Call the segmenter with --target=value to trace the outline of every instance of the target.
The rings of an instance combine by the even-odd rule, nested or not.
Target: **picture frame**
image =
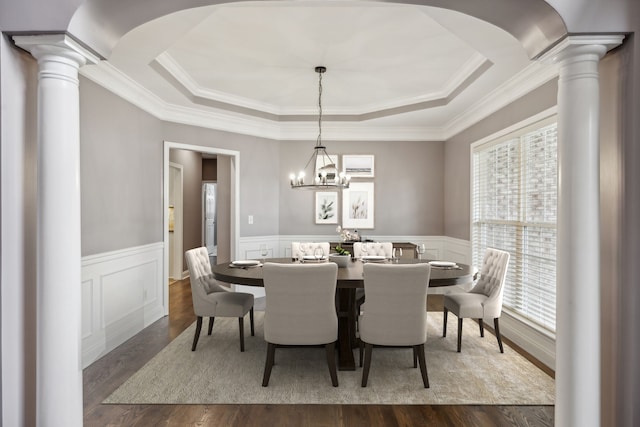
[[[374,182],[351,182],[349,188],[343,190],[342,201],[342,227],[352,229],[370,229],[374,228],[374,209],[375,205],[374,194]]]
[[[337,224],[339,215],[338,204],[338,192],[328,191],[319,191],[315,193],[315,224]]]
[[[375,176],[374,169],[374,155],[342,155],[342,171],[353,178],[371,178]]]

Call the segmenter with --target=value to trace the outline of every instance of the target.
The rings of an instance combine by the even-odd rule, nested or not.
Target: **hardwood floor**
[[[83,376],[84,390],[84,426],[111,426],[268,426],[372,426],[471,426],[478,427],[527,426],[538,427],[553,426],[554,406],[433,405],[102,405],[102,401],[171,341],[195,321],[192,306],[189,280],[183,280],[171,285],[169,316],[162,318],[84,370]],[[429,296],[428,310],[441,310],[442,302],[437,296]]]

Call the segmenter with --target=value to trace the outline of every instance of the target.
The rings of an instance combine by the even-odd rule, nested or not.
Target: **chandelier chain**
[[[322,72],[318,72],[319,76],[318,104],[319,112],[318,119],[318,123],[319,131],[317,139],[317,146],[320,146],[322,143],[322,93]]]

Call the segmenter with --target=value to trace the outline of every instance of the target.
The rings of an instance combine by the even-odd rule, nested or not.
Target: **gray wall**
[[[163,200],[162,137],[160,121],[147,113],[109,92],[87,79],[81,77],[80,82],[81,205],[82,209],[82,256],[148,244],[162,241]]]
[[[442,142],[353,142],[325,141],[328,153],[340,155],[339,167],[342,168],[342,154],[373,154],[375,158],[374,169],[376,177],[354,179],[354,182],[373,182],[375,194],[374,230],[362,230],[362,234],[389,235],[442,235],[444,231],[442,206],[444,169],[443,160],[444,150]],[[281,144],[280,153],[281,165],[278,177],[278,183],[280,190],[280,235],[309,234],[328,234],[335,233],[336,225],[316,225],[314,218],[315,201],[313,191],[290,190],[288,174],[301,170],[311,154],[315,142],[288,141]],[[339,223],[342,216],[340,206],[339,215]]]
[[[240,152],[240,236],[278,235],[279,197],[278,181],[279,177],[279,142],[271,140],[190,126],[171,123],[163,123],[162,130],[164,139],[172,142],[232,150]],[[248,225],[247,215],[254,215],[254,224]]]
[[[637,282],[640,275],[640,190],[640,97],[640,43],[637,36],[640,31],[640,2],[635,1],[629,13],[629,20],[635,24],[636,35],[629,35],[625,44],[620,73],[618,75],[622,89],[621,102],[618,106],[621,116],[613,118],[621,133],[621,158],[622,166],[619,174],[622,188],[619,216],[620,226],[619,234],[614,237],[621,257],[616,260],[614,268],[621,268],[616,299],[615,315],[620,319],[617,351],[615,355],[617,373],[614,399],[616,403],[615,412],[618,418],[616,425],[625,426],[640,426],[640,385],[640,328],[640,287]]]
[[[2,98],[0,110],[0,201],[0,221],[1,231],[0,266],[1,280],[0,297],[1,355],[2,401],[0,425],[10,426],[35,425],[36,401],[36,315],[37,309],[36,290],[37,270],[34,263],[37,258],[37,169],[37,63],[29,54],[16,50],[3,35],[0,39],[0,94]]]
[[[470,144],[528,118],[557,104],[557,78],[539,88],[489,116],[457,135],[449,139],[445,145],[444,187],[445,191],[444,206],[444,234],[451,237],[470,240]]]
[[[628,322],[620,320],[618,306],[618,299],[623,290],[618,262],[623,254],[622,241],[623,230],[621,222],[624,191],[623,182],[623,134],[620,120],[625,90],[624,82],[627,77],[625,66],[632,54],[628,44],[605,57],[601,62],[599,71],[601,76],[601,129],[600,148],[601,244],[601,292],[602,396],[603,402],[602,425],[620,425],[617,408],[619,397],[615,390],[620,381],[617,370],[619,365],[614,350],[621,345],[619,331]]]

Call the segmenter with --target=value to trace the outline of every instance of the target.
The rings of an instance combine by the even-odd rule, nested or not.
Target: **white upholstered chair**
[[[353,254],[354,258],[359,259],[365,255],[372,256],[385,256],[385,258],[391,258],[393,251],[393,243],[389,242],[354,242],[353,247]],[[366,253],[362,250],[364,245],[366,249]]]
[[[504,287],[510,256],[508,252],[491,248],[487,248],[484,255],[483,264],[480,271],[480,275],[474,287],[469,292],[445,294],[444,299],[443,337],[446,337],[448,312],[454,313],[458,318],[458,334],[457,351],[461,352],[461,346],[463,319],[468,318],[478,319],[481,337],[484,337],[484,326],[483,319],[494,319],[495,334],[502,354],[504,352],[499,327],[499,319],[501,315]]]
[[[364,366],[361,386],[366,388],[371,362],[373,345],[413,347],[414,368],[418,359],[424,387],[429,389],[429,384],[424,351],[424,345],[427,339],[427,291],[430,275],[430,265],[426,263],[420,264],[381,264],[369,263],[364,265],[364,285],[367,298],[362,307],[364,313],[359,317],[360,349],[360,363],[362,367],[362,354],[364,346]]]
[[[239,318],[240,350],[244,352],[244,317],[249,311],[250,317],[251,336],[254,336],[254,314],[253,310],[254,296],[248,293],[233,292],[219,284],[212,275],[208,252],[205,246],[189,250],[185,253],[190,279],[194,312],[197,317],[196,330],[191,351],[195,351],[201,330],[203,317],[209,317],[208,335],[211,335],[215,317],[235,317]]]
[[[330,252],[330,242],[291,242],[291,257],[294,258],[301,259],[305,256],[313,256],[315,253],[315,249],[319,247],[323,250],[324,256],[328,256]]]
[[[335,353],[335,345],[338,335],[338,322],[335,304],[335,295],[338,266],[334,263],[310,264],[279,264],[266,262],[263,267],[263,274],[266,302],[264,321],[264,336],[268,346],[262,385],[267,387],[274,362],[276,346],[299,345],[324,345],[332,383],[334,387],[338,386]]]

